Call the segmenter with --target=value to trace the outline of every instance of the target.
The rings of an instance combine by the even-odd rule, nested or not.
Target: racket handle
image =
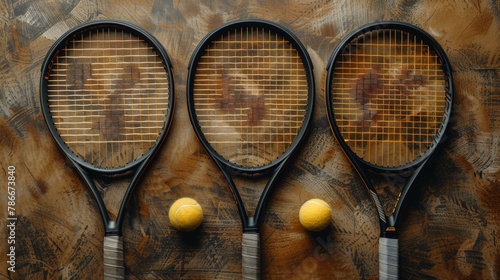
[[[124,279],[125,272],[124,270],[123,247],[123,241],[121,236],[105,236],[104,239],[104,277],[106,280],[111,279]]]
[[[390,238],[380,237],[379,244],[379,279],[388,279],[386,280],[398,279],[398,260],[399,262],[398,253],[398,239]]]
[[[256,279],[260,279],[260,238],[258,233],[243,233],[242,246],[242,279],[250,279],[254,280]]]

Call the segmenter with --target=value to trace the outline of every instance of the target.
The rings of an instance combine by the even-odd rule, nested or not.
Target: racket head
[[[48,127],[59,147],[75,162],[86,169],[107,175],[122,174],[134,168],[157,151],[169,129],[173,112],[174,102],[173,80],[170,61],[166,52],[158,41],[150,33],[135,25],[127,22],[111,20],[98,20],[85,23],[75,27],[63,34],[53,45],[46,56],[42,66],[40,89],[41,108]],[[105,156],[100,155],[104,150]]]
[[[233,172],[245,175],[257,175],[266,173],[290,155],[301,141],[306,132],[312,114],[314,99],[314,84],[311,61],[305,49],[298,39],[288,30],[274,23],[258,19],[248,19],[226,23],[206,35],[199,44],[190,60],[187,89],[188,106],[191,122],[199,139],[211,156],[221,162]]]
[[[451,66],[444,51],[437,41],[420,28],[406,23],[390,21],[391,22],[375,22],[361,27],[348,34],[334,50],[327,67],[326,91],[326,105],[328,118],[332,129],[338,141],[348,156],[372,170],[396,172],[402,170],[411,170],[429,157],[441,141],[449,121],[452,108],[453,90]]]

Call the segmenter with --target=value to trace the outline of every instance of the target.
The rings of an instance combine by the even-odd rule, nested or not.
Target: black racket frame
[[[171,62],[165,50],[157,39],[147,31],[131,23],[117,20],[96,20],[81,24],[69,30],[60,37],[52,46],[49,50],[42,64],[40,84],[40,100],[42,113],[46,121],[46,125],[61,151],[65,154],[87,184],[91,190],[98,206],[104,225],[106,236],[121,235],[121,227],[125,213],[126,206],[138,182],[155,153],[159,150],[170,128],[174,107],[174,86]],[[53,58],[59,55],[72,39],[81,34],[96,29],[102,29],[103,26],[112,28],[121,29],[135,35],[144,40],[153,46],[155,51],[162,59],[164,63],[164,67],[169,79],[169,95],[168,114],[164,124],[164,128],[158,139],[158,143],[142,156],[124,166],[114,169],[102,169],[78,157],[65,143],[59,134],[56,128],[51,115],[48,101],[44,92],[47,93],[49,75],[51,68]],[[98,176],[112,177],[129,174],[133,170],[141,170],[135,173],[132,178],[121,203],[117,217],[115,221],[111,221],[100,192],[94,184],[92,177]]]
[[[387,221],[380,220],[381,236],[396,234],[393,231],[385,232],[388,227],[394,228],[398,220],[398,216],[407,194],[415,179],[427,162],[430,157],[441,144],[451,116],[453,97],[452,69],[447,56],[445,52],[438,42],[429,34],[420,28],[409,23],[394,21],[381,21],[367,24],[358,28],[351,32],[337,45],[332,54],[327,65],[327,73],[325,91],[325,99],[328,117],[330,125],[335,137],[350,161],[353,165],[369,191],[376,194],[376,191],[364,169],[372,171],[379,174],[390,174],[396,176],[400,176],[410,174],[408,179],[396,203],[393,214],[385,217]],[[398,30],[410,33],[416,36],[430,46],[430,50],[435,52],[438,57],[443,68],[443,72],[445,77],[446,99],[446,106],[441,125],[436,136],[427,151],[421,156],[412,162],[402,166],[396,167],[383,167],[372,164],[358,157],[345,142],[341,132],[335,120],[335,113],[331,105],[332,99],[331,81],[339,56],[343,51],[346,46],[359,37],[368,32],[385,29]],[[380,204],[380,202],[375,201],[375,204]]]
[[[307,132],[312,115],[314,102],[314,85],[313,68],[311,60],[305,48],[296,36],[289,30],[282,26],[270,21],[259,19],[243,19],[225,23],[207,34],[201,41],[196,48],[190,60],[188,70],[187,93],[188,107],[191,123],[201,143],[214,160],[217,165],[229,183],[237,203],[238,210],[240,215],[244,232],[258,232],[258,227],[262,209],[265,203],[272,185],[280,173],[280,171],[286,164],[297,147],[302,141]],[[223,34],[237,29],[246,27],[259,28],[264,28],[275,32],[289,41],[295,47],[299,54],[304,65],[307,77],[308,87],[308,102],[304,122],[293,142],[284,153],[270,163],[264,166],[252,168],[237,166],[225,159],[212,148],[205,137],[198,122],[196,115],[193,92],[196,66],[206,48]],[[258,203],[253,217],[249,217],[246,210],[237,188],[230,175],[244,176],[249,177],[267,175],[271,171],[273,171],[262,193]]]

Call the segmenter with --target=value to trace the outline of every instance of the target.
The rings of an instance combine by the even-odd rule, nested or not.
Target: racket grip
[[[399,262],[398,253],[398,239],[390,238],[380,237],[379,244],[379,279],[385,279],[389,280],[398,279],[398,260]]]
[[[260,279],[260,238],[258,233],[243,233],[242,246],[242,279]]]
[[[121,236],[105,236],[104,239],[104,279],[108,280],[113,279],[124,279],[125,272],[124,270],[123,247],[123,241]]]

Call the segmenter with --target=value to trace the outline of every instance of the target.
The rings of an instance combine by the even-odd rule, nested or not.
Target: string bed
[[[401,30],[381,29],[362,34],[344,47],[334,67],[331,83],[332,103],[335,119],[345,141],[352,151],[365,161],[374,165],[384,167],[399,167],[413,162],[426,152],[438,135],[446,107],[446,84],[441,63],[438,57],[424,41],[410,33]]]
[[[169,78],[163,61],[150,44],[139,37],[122,29],[105,26],[84,31],[72,37],[52,60],[50,71],[47,77],[48,103],[53,122],[60,136],[70,150],[83,160],[101,169],[115,169],[126,165],[138,159],[152,148],[158,140],[164,128],[169,104]]]
[[[308,89],[306,73],[303,63],[296,48],[282,36],[265,28],[243,27],[221,34],[217,40],[213,40],[204,51],[197,64],[194,81],[193,94],[198,121],[205,138],[219,155],[236,166],[253,168],[268,165],[286,151],[298,134],[304,120],[308,99]]]

